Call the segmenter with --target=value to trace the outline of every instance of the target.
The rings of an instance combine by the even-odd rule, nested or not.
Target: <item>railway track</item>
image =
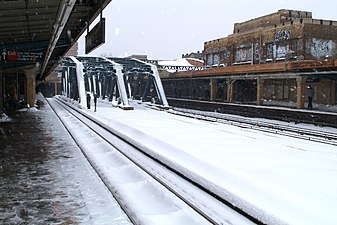
[[[325,112],[321,111],[300,109],[296,109],[277,107],[260,106],[252,105],[245,105],[232,103],[205,101],[188,99],[168,98],[169,105],[176,108],[192,109],[195,110],[201,110],[207,112],[217,112],[225,114],[235,115],[253,118],[262,118],[281,121],[299,123],[308,124],[312,124],[318,126],[330,127],[337,128],[337,119],[336,121],[337,114],[333,112]]]
[[[115,130],[101,121],[84,113],[75,107],[71,107],[62,100],[58,98],[48,100],[50,105],[78,144],[82,151],[127,215],[134,224],[158,224],[157,219],[152,220],[150,215],[156,215],[168,220],[173,220],[175,214],[179,215],[179,219],[183,219],[183,224],[265,224],[269,221],[261,221],[255,218],[222,197],[215,194],[211,191],[210,184],[207,184],[207,188],[203,185],[196,182],[183,172],[183,169],[179,169],[179,165],[173,165],[161,159],[140,143],[131,139]],[[142,186],[142,188],[136,189],[129,186]]]
[[[308,140],[337,146],[337,132],[335,133],[328,132],[315,129],[304,128],[299,126],[291,125],[285,125],[281,123],[260,120],[252,118],[248,118],[230,115],[228,114],[215,113],[202,111],[179,108],[175,108],[174,110],[168,111],[171,113],[184,116],[213,122],[217,122],[227,124],[238,126],[244,128],[252,129],[281,135]]]

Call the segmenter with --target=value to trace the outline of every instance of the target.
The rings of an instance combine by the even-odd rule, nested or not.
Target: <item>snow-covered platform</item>
[[[273,224],[336,224],[337,191],[337,146],[319,143],[217,123],[203,121],[171,114],[168,110],[160,110],[136,101],[130,101],[135,110],[126,111],[99,100],[96,113],[93,108],[81,110],[86,113],[156,150],[157,154],[175,164],[184,165],[187,171],[192,171],[209,182],[218,186],[217,195],[229,195],[237,206],[254,215],[259,214],[265,221],[269,221]],[[36,222],[98,224],[129,224],[120,209],[106,189],[102,187],[99,178],[94,174],[76,146],[49,107],[38,110],[32,108],[25,112],[20,112],[16,115],[10,115],[11,120],[1,123],[0,130],[1,134],[0,197],[4,200],[0,204],[0,223]],[[336,129],[315,127],[333,133],[337,133]]]
[[[117,224],[131,224],[102,182],[86,160],[71,137],[48,105],[39,109],[32,108],[2,116],[0,122],[0,224]]]
[[[222,188],[218,194],[230,193],[237,206],[254,215],[258,214],[274,224],[337,224],[337,216],[335,212],[337,205],[337,178],[337,146],[318,143],[306,140],[302,140],[289,137],[212,122],[207,122],[174,115],[161,110],[154,110],[143,104],[133,103],[135,110],[131,111],[125,111],[100,103],[96,112],[86,109],[82,109],[87,113],[131,137],[143,141],[145,145],[153,145],[157,143],[165,143],[165,152],[160,145],[150,147],[157,150],[157,153],[176,164],[184,165],[188,171],[192,171],[212,183]],[[337,133],[337,129],[329,128],[320,128],[315,129],[324,129],[330,132]],[[167,145],[172,146],[172,151],[167,151]],[[160,140],[154,142],[150,140]]]

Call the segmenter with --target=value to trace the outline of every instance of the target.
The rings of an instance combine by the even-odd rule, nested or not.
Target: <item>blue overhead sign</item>
[[[1,61],[27,61],[31,62],[42,61],[43,52],[31,52],[7,50],[3,49],[1,55]]]
[[[48,41],[36,41],[34,42],[30,42],[16,43],[5,45],[0,45],[0,68],[10,68],[23,66],[31,64],[39,63],[43,62],[44,57],[46,49],[48,45]],[[56,47],[63,46],[70,43],[68,39],[60,39],[57,43]]]

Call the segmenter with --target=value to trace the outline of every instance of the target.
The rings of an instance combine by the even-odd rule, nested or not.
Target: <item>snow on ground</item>
[[[11,120],[10,116],[9,118],[4,112],[1,116],[0,114],[0,123],[5,122],[10,122]]]
[[[102,141],[101,137],[95,134],[85,126],[72,118],[68,116],[67,112],[54,105],[56,103],[51,101],[49,103],[55,107],[57,113],[81,149],[90,161],[90,163],[104,180],[109,190],[113,193],[114,197],[120,201],[122,205],[126,205],[128,210],[133,216],[133,220],[137,224],[156,224],[210,224],[207,220],[190,208],[185,206],[185,204],[173,194],[166,191],[158,182],[154,182],[144,171],[139,169],[135,164],[131,163],[119,152],[114,150],[112,146]],[[114,144],[124,151],[128,151],[130,155],[135,155],[135,152],[129,150],[128,146],[113,139],[109,138]]]
[[[265,100],[264,102],[263,100],[263,105],[266,106],[275,106],[278,108],[283,107],[287,107],[284,109],[295,108],[296,108],[296,102],[288,101],[283,101],[285,102],[279,101]],[[331,105],[319,104],[313,103],[313,111],[317,110],[325,112],[337,112],[337,106],[335,105]],[[308,103],[304,104],[307,105],[307,104]]]
[[[153,143],[166,143],[172,147],[172,151],[161,151],[161,145],[157,146],[157,153],[177,164],[184,165],[188,171],[192,171],[210,182],[222,187],[225,193],[229,192],[244,201],[240,207],[253,211],[266,212],[262,217],[269,215],[285,223],[294,224],[337,224],[337,217],[335,210],[337,206],[337,164],[337,147],[283,136],[246,129],[228,125],[211,122],[207,122],[178,116],[161,111],[150,110],[142,106],[135,104],[135,110],[126,111],[106,105],[99,105],[96,111],[84,109],[87,113],[124,132],[131,137],[137,137],[139,141],[143,141],[140,137],[151,137],[159,141]]]
[[[17,113],[13,112],[9,114],[11,119],[4,115],[10,122],[0,122],[0,224],[12,225],[17,224],[26,224],[41,225],[49,224],[114,225],[127,225],[131,223],[116,201],[89,164],[76,144],[55,115],[49,107],[39,110],[33,107]]]

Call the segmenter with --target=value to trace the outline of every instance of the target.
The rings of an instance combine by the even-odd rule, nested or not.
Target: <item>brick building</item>
[[[280,9],[274,13],[240,23],[235,23],[233,33],[226,37],[210,41],[204,42],[204,57],[205,69],[198,71],[188,71],[173,73],[163,79],[163,84],[168,97],[187,98],[206,100],[263,105],[274,105],[301,108],[305,108],[307,104],[306,89],[309,85],[315,90],[314,107],[336,107],[337,98],[337,21],[313,19],[311,12]]]
[[[337,58],[337,21],[321,20],[312,18],[312,13],[310,12],[280,9],[278,12],[240,23],[235,23],[234,26],[233,34],[223,38],[210,41],[204,43],[205,59],[206,65],[212,65],[223,64],[226,66],[238,64],[256,64],[267,63],[276,61],[301,60],[312,60],[330,58]]]
[[[196,51],[198,52],[194,52],[183,54],[182,53],[182,58],[194,58],[196,59],[203,60],[203,51],[199,52],[201,51]]]

